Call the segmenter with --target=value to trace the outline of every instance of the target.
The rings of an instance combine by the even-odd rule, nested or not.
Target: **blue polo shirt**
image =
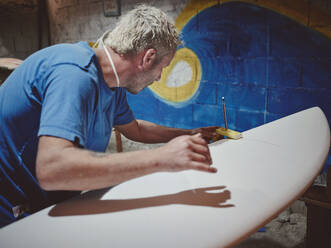
[[[27,204],[35,211],[73,195],[73,192],[51,191],[45,191],[41,189],[36,179],[35,165],[37,151],[38,137],[44,135],[59,137],[76,143],[80,146],[90,150],[104,152],[108,144],[113,125],[120,125],[130,123],[134,118],[126,99],[126,90],[122,88],[110,89],[105,82],[96,55],[86,42],[80,42],[76,44],[62,44],[49,47],[35,53],[26,59],[7,79],[0,88],[0,227],[16,220],[12,213],[12,207],[23,204]]]

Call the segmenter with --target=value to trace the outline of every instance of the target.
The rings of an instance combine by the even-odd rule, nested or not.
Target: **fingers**
[[[199,155],[203,157],[203,160],[197,160],[200,161],[204,161],[209,164],[212,164],[212,161],[210,153],[208,146],[204,146],[195,144],[192,144],[191,147],[192,152]]]
[[[210,132],[202,132],[202,135],[203,139],[207,141],[208,143],[212,138],[213,140],[213,137],[217,134],[213,132],[214,133]]]
[[[209,150],[208,144],[205,139],[203,139],[201,134],[199,132],[197,135],[191,136],[192,146],[195,151],[201,153],[205,155],[211,160],[211,158]]]
[[[217,126],[212,126],[208,127],[205,127],[201,128],[201,132],[207,134],[212,134],[216,132],[214,131],[220,127]]]
[[[164,158],[164,162],[168,167],[172,171],[177,171],[191,169],[212,173],[218,172],[216,168],[211,167],[212,161],[209,149],[207,142],[203,139],[201,134],[198,134],[190,136],[181,136],[174,139],[160,150],[166,152],[166,156],[158,156]]]
[[[190,164],[190,169],[201,171],[212,173],[216,173],[217,172],[217,168],[213,167],[210,166],[200,162],[194,161],[193,160]]]
[[[210,158],[210,154],[209,147],[207,145],[203,145],[192,143],[190,145],[192,150],[196,152],[204,155],[208,155]]]
[[[207,145],[207,142],[202,138],[202,134],[200,133],[198,133],[196,134],[192,136],[191,135],[191,139],[194,143],[203,145]]]
[[[217,170],[209,166],[212,164],[212,161],[209,148],[207,142],[203,139],[201,134],[199,133],[192,136],[188,136],[185,138],[189,139],[186,141],[188,145],[188,149],[190,150],[188,154],[189,158],[193,164],[194,165],[192,169],[193,169],[210,172],[216,172]]]
[[[216,129],[220,127],[216,126],[211,126],[209,127],[204,127],[196,129],[195,128],[193,134],[200,133],[201,133],[203,139],[204,139],[208,142],[214,139],[219,135],[216,133]]]
[[[189,141],[191,152],[191,158],[193,161],[203,163],[205,167],[206,166],[209,167],[212,163],[212,161],[210,153],[209,148],[206,142],[201,136],[201,134],[199,134],[192,136],[191,141],[190,143]],[[214,169],[212,169],[212,172],[214,172]]]
[[[208,165],[211,165],[212,163],[210,159],[206,156],[195,152],[192,152],[189,156],[191,160],[204,163]]]

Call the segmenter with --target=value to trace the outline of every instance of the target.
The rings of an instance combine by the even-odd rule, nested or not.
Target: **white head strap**
[[[117,71],[114,64],[109,52],[103,41],[104,37],[108,31],[104,33],[100,39],[98,39],[94,46],[94,47],[98,47],[98,46],[101,42],[101,46],[102,45],[105,52],[107,56],[114,73],[117,81],[117,87],[120,87],[120,81],[118,76]]]

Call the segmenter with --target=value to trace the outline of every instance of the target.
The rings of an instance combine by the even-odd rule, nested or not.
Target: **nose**
[[[156,81],[160,81],[161,77],[162,71],[161,71],[156,79]]]

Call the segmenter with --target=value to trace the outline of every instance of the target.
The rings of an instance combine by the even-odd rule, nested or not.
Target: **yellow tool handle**
[[[216,133],[221,135],[226,136],[229,138],[234,139],[238,139],[242,138],[242,134],[241,133],[230,129],[226,129],[222,127],[217,129],[216,128]]]

